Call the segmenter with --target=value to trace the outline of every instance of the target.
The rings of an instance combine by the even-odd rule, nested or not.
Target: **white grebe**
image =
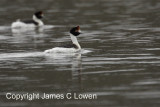
[[[35,12],[32,18],[33,19],[27,20],[23,20],[25,21],[18,19],[15,23],[14,21],[11,25],[12,28],[17,28],[30,27],[35,27],[44,25],[44,24],[41,19],[44,17],[42,16],[44,16],[42,11],[37,11],[39,12]]]
[[[45,53],[54,53],[58,52],[65,53],[73,52],[77,52],[81,50],[81,47],[79,43],[78,44],[77,36],[81,34],[80,27],[78,26],[73,28],[70,30],[70,35],[72,42],[72,44],[61,47],[56,47],[45,51]]]

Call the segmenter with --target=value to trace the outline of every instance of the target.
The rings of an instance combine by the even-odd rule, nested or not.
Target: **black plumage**
[[[36,21],[32,20],[23,20],[21,21],[27,24],[33,24],[38,25],[38,23]]]
[[[64,46],[61,47],[68,48],[73,48],[78,49],[77,45],[73,44],[68,44]]]

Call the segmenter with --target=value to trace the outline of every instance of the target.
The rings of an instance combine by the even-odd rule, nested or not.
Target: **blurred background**
[[[62,107],[99,107],[103,106],[116,107],[158,107],[160,98],[160,74],[159,70],[160,66],[160,0],[0,0],[0,80],[0,107],[29,107],[59,106]],[[6,92],[19,93],[65,93],[69,92],[84,93],[93,93],[98,95],[98,100],[44,100],[22,101],[8,100],[4,97]],[[67,42],[71,42],[68,33],[71,27],[79,25],[84,33],[77,38],[83,49],[83,54],[74,54],[64,55],[57,54],[45,55],[42,51],[56,47],[54,46]],[[15,30],[10,27],[11,23],[19,19],[25,19],[32,18],[33,13],[38,10],[42,10],[45,16],[44,20],[45,26],[42,28],[37,28],[33,30]]]

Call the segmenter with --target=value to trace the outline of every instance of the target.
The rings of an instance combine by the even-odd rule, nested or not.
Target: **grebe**
[[[77,27],[73,27],[70,31],[70,35],[72,43],[72,44],[60,47],[56,47],[45,51],[45,53],[58,53],[56,52],[64,53],[77,52],[81,50],[81,47],[79,43],[78,44],[77,35],[78,37],[81,33],[80,27],[78,25]]]
[[[39,12],[35,12],[33,15],[32,19],[28,20],[22,20],[18,19],[17,21],[12,23],[11,26],[13,28],[19,28],[23,27],[21,28],[26,27],[35,27],[44,25],[44,23],[42,21],[43,16],[44,16],[42,11],[37,11]]]

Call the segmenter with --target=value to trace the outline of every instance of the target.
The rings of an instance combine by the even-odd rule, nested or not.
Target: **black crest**
[[[39,11],[35,13],[35,16],[40,19],[44,18],[43,17],[43,12],[41,11]]]
[[[80,28],[79,26],[76,27],[72,28],[70,31],[70,33],[74,35],[75,36],[77,36],[82,33],[79,32]]]

